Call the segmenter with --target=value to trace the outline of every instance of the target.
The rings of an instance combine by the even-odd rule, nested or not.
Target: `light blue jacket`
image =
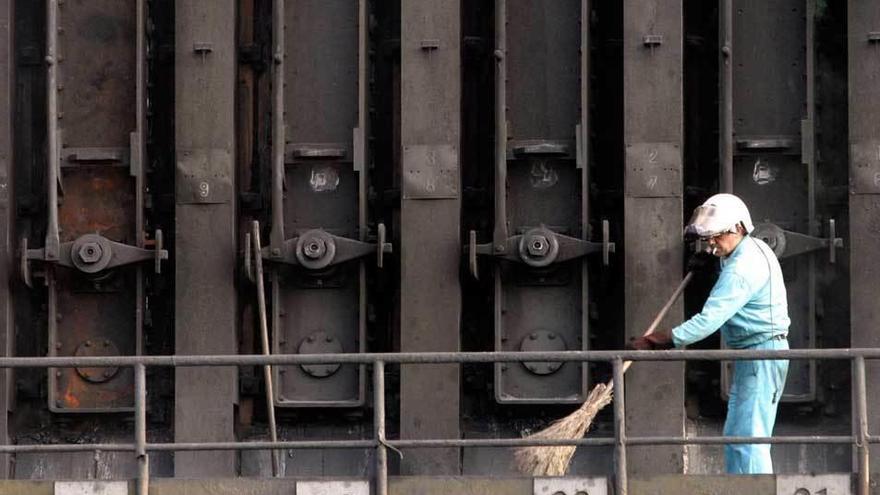
[[[702,340],[721,327],[724,342],[728,348],[748,348],[765,342],[778,335],[787,335],[790,322],[787,309],[787,296],[780,266],[775,255],[766,243],[747,234],[727,258],[721,260],[722,271],[701,311],[671,331],[676,348]]]

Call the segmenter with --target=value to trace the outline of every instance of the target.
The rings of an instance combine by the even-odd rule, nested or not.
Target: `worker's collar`
[[[722,262],[728,262],[733,259],[739,256],[744,250],[743,246],[746,242],[749,237],[747,233],[740,238],[740,240],[736,246],[728,256],[721,258]]]

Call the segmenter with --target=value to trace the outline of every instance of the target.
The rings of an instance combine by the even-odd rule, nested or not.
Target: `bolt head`
[[[89,242],[87,243],[83,243],[77,254],[83,263],[95,263],[99,261],[103,254],[103,248],[96,242]]]
[[[303,254],[310,259],[316,260],[321,258],[326,253],[327,249],[326,245],[323,239],[322,239],[316,237],[309,240],[303,246]]]
[[[533,235],[527,239],[527,250],[531,256],[540,257],[547,255],[550,248],[550,241],[543,235]]]

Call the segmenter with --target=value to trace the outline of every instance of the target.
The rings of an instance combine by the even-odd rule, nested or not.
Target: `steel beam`
[[[460,36],[460,2],[456,0],[408,0],[401,3],[401,99],[402,193],[400,227],[401,251],[401,351],[459,351],[461,304],[459,270],[461,257],[460,226],[459,166],[461,75]],[[423,365],[401,367],[401,438],[459,437],[460,368],[456,365]],[[401,462],[401,473],[459,474],[460,470],[459,448],[429,451],[408,449]]]
[[[625,190],[624,209],[626,338],[640,336],[682,278],[682,224],[683,58],[683,9],[681,0],[625,0],[624,5],[624,96]],[[626,375],[626,389],[635,392],[627,396],[627,436],[658,434],[677,436],[684,434],[684,366],[680,363],[636,363]],[[632,447],[626,452],[631,474],[682,472],[684,468],[683,449],[679,446]],[[662,325],[668,327],[682,321],[682,308],[679,302],[669,313]],[[663,420],[659,422],[651,411],[663,411]]]
[[[15,212],[13,196],[13,149],[14,79],[14,0],[0,0],[0,356],[9,356],[13,353],[14,343],[14,308],[10,282],[14,268],[14,250],[12,241],[14,238]],[[8,423],[8,413],[11,409],[12,370],[0,371],[0,443],[9,444]],[[9,455],[0,455],[0,479],[9,478]]]
[[[177,354],[236,353],[237,298],[234,284],[236,265],[236,209],[234,191],[235,122],[234,113],[236,63],[235,24],[237,3],[233,0],[184,0],[175,3],[175,107],[177,168],[176,182],[175,349]],[[175,374],[175,441],[227,441],[233,439],[233,407],[237,397],[237,370],[233,368],[178,369]],[[175,456],[175,476],[180,477],[233,476],[236,472],[235,454],[231,452],[181,453]]]
[[[851,346],[880,347],[880,332],[876,331],[880,323],[880,307],[877,303],[876,283],[880,276],[880,266],[873,261],[880,248],[880,119],[876,119],[880,111],[880,10],[874,0],[850,0],[848,4],[849,122],[850,168],[850,255],[852,270],[850,274],[851,320]],[[880,362],[866,362],[867,376],[867,425],[877,425],[880,421]],[[880,456],[874,455],[870,460],[870,473],[880,473]]]

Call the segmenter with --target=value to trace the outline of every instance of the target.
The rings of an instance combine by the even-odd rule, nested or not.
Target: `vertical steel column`
[[[46,179],[47,191],[47,208],[48,212],[47,229],[45,244],[45,256],[47,260],[58,260],[60,243],[57,206],[58,202],[58,178],[60,154],[60,144],[58,124],[59,113],[58,90],[58,65],[60,61],[60,56],[58,46],[58,0],[47,0],[46,7],[47,22],[46,27],[46,50],[47,76],[46,86],[47,100],[47,159],[48,163]]]
[[[376,448],[375,467],[375,493],[378,495],[387,495],[388,491],[388,467],[387,448],[385,444],[386,437],[385,412],[385,394],[384,361],[376,361],[373,365],[374,415],[374,436],[378,443]]]
[[[621,359],[617,359],[613,361],[613,382],[616,389],[613,395],[614,421],[615,435],[615,460],[614,464],[615,474],[615,495],[626,495],[628,487],[626,443],[626,419],[625,396],[624,365]]]
[[[13,188],[13,122],[15,94],[14,7],[14,0],[0,0],[0,282],[0,352],[0,356],[11,356],[14,350],[14,307],[10,285],[8,281],[12,279],[15,252],[13,247],[15,215]],[[0,370],[0,444],[9,444],[7,412],[11,409],[12,371],[8,369]],[[9,455],[0,455],[0,480],[9,477]]]
[[[186,0],[175,2],[176,146],[177,154],[176,195],[175,352],[179,354],[235,354],[237,350],[236,330],[237,300],[234,281],[236,270],[236,209],[234,191],[235,122],[234,117],[236,55],[236,2],[232,0]],[[237,370],[233,367],[220,368],[180,368],[175,371],[175,441],[233,441],[233,407],[237,397]],[[235,452],[180,452],[175,455],[175,475],[179,477],[207,477],[234,476],[236,472]]]
[[[719,60],[720,75],[719,79],[720,93],[720,109],[719,113],[720,121],[720,161],[721,171],[720,188],[721,192],[732,193],[733,189],[733,83],[732,57],[733,0],[721,0],[719,10],[720,55]]]
[[[505,199],[507,186],[507,134],[508,130],[507,119],[507,64],[506,60],[507,42],[507,0],[495,0],[495,49],[494,53],[495,63],[495,86],[494,127],[495,131],[494,162],[494,210],[496,219],[507,219],[506,207],[507,203]],[[495,221],[493,235],[493,244],[498,248],[504,246],[509,235],[507,221]],[[494,321],[500,321],[501,315],[496,313]],[[495,284],[498,285],[502,282],[496,277]]]
[[[872,262],[880,248],[880,121],[877,117],[880,112],[880,21],[880,11],[875,0],[848,0],[848,51],[850,182],[849,208],[850,216],[850,256],[852,269],[850,275],[851,347],[880,347],[880,307],[877,303],[876,284],[880,276],[880,264]],[[866,364],[867,376],[865,400],[869,401],[867,422],[876,425],[880,420],[880,392],[880,363],[872,361]],[[880,470],[879,455],[870,462],[870,472],[876,475]]]
[[[138,469],[137,487],[136,491],[137,495],[147,495],[149,491],[149,458],[146,449],[146,411],[147,407],[146,394],[146,373],[144,364],[138,364],[134,366],[135,394],[135,433],[136,453]]]
[[[854,436],[857,440],[855,445],[858,450],[858,495],[870,495],[870,463],[869,452],[870,446],[868,439],[867,395],[865,361],[864,356],[855,357],[854,364],[855,407],[855,420],[856,426]]]
[[[284,100],[285,20],[285,0],[274,0],[273,7],[272,31],[273,43],[272,102],[271,148],[272,170],[271,174],[272,184],[271,206],[272,210],[272,228],[270,234],[270,250],[273,255],[279,256],[285,239],[283,209],[285,164],[285,147]]]
[[[624,94],[625,193],[624,206],[626,338],[639,336],[665,302],[664,296],[681,281],[683,245],[682,234],[683,46],[683,9],[681,0],[625,0],[623,36]],[[684,434],[684,363],[643,363],[635,364],[626,376],[627,389],[638,392],[627,398],[627,435],[644,435],[653,434],[679,436]],[[628,455],[632,473],[681,473],[684,468],[683,448],[679,446],[640,447],[629,448]],[[677,303],[661,325],[668,327],[681,322],[682,316],[681,303]],[[658,424],[648,412],[655,410],[664,410],[664,421]]]
[[[460,321],[461,309],[459,273],[461,251],[460,232],[460,182],[459,167],[461,78],[460,27],[460,0],[408,0],[401,3],[401,131],[403,188],[400,224],[401,246],[401,351],[458,351],[460,347]],[[408,365],[401,367],[401,438],[459,438],[460,366],[456,364]],[[439,449],[410,449],[401,461],[401,471],[405,474],[429,473],[433,475],[460,473],[459,448]]]

